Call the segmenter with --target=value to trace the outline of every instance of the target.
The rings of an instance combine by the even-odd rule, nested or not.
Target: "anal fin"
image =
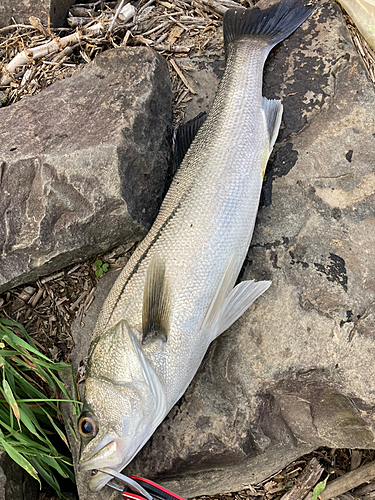
[[[212,341],[231,326],[253,303],[259,296],[269,288],[271,281],[263,281],[255,282],[254,280],[241,282],[233,288],[234,275],[235,271],[235,259],[233,254],[229,261],[208,309],[202,325],[202,330],[208,333]]]
[[[220,313],[222,305],[228,295],[229,294],[235,280],[235,260],[234,255],[232,255],[226,266],[225,270],[209,306],[202,324],[201,330],[207,331],[213,334],[213,338],[215,338],[218,325],[218,321],[220,317]]]
[[[271,284],[271,281],[257,281],[252,280],[242,282],[235,286],[229,294],[222,305],[222,309],[220,312],[220,319],[219,319],[217,336],[218,336],[230,327],[235,321],[241,317],[243,313],[247,310],[260,295],[268,289]]]
[[[144,291],[142,318],[142,344],[146,344],[152,341],[159,339],[166,342],[168,337],[170,318],[170,295],[165,273],[165,265],[162,261],[159,256],[155,254],[152,258],[147,269],[145,286]]]
[[[263,96],[263,109],[265,113],[266,121],[269,134],[269,151],[271,152],[273,148],[277,138],[279,132],[283,110],[283,107],[280,100],[270,100]]]

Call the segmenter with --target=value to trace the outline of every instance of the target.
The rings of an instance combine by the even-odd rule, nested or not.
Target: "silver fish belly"
[[[163,202],[159,215],[149,233],[134,253],[113,287],[102,309],[93,335],[87,372],[84,408],[78,424],[82,440],[80,463],[83,469],[101,469],[89,482],[92,490],[100,490],[110,479],[110,470],[119,471],[129,463],[187,388],[198,368],[210,343],[233,323],[270,284],[270,282],[244,282],[234,286],[249,247],[255,222],[265,168],[279,129],[282,111],[281,101],[270,101],[262,97],[262,79],[264,62],[271,48],[297,28],[314,8],[296,0],[283,0],[279,5],[261,12],[257,9],[229,11],[224,20],[227,57],[226,69],[211,111],[188,151]],[[269,26],[263,19],[270,19]]]

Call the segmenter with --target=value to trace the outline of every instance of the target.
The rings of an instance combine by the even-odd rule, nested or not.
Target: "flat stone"
[[[55,83],[36,96],[27,98],[0,110],[0,190],[0,293],[9,288],[36,279],[73,263],[101,253],[120,244],[141,239],[150,227],[156,215],[165,191],[166,174],[170,164],[172,120],[170,80],[166,61],[151,49],[138,47],[108,50],[70,78]]]
[[[307,22],[272,52],[265,69],[264,92],[268,98],[282,98],[285,110],[282,128],[268,168],[254,236],[240,279],[272,279],[272,286],[232,327],[213,343],[191,385],[149,441],[124,472],[152,478],[184,497],[236,491],[263,480],[300,456],[321,446],[375,449],[375,415],[375,305],[375,186],[373,169],[375,124],[375,92],[352,42],[340,10],[334,2],[323,0]],[[116,497],[108,487],[95,495],[87,491],[87,477],[78,473],[80,499],[103,500]],[[87,355],[87,348],[74,354],[79,360]],[[215,90],[212,85],[204,91],[212,96]],[[100,306],[99,301],[95,306],[94,317]],[[195,100],[193,106],[207,102]]]
[[[42,21],[46,21],[46,12],[49,16],[52,27],[59,27],[65,25],[69,8],[76,2],[73,0],[11,0],[11,1],[0,2],[0,27],[9,26],[14,24],[13,18],[18,24],[28,24],[30,16],[39,17]]]

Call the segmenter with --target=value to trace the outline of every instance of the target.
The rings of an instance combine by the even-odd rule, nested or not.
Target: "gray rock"
[[[36,500],[39,496],[39,483],[35,480],[25,471],[12,460],[5,451],[0,450],[0,500]]]
[[[373,449],[375,445],[375,334],[375,258],[375,177],[373,171],[375,120],[373,111],[375,103],[374,89],[354,48],[340,10],[334,2],[323,0],[314,14],[296,33],[274,50],[266,66],[264,92],[268,98],[282,98],[285,110],[282,129],[269,166],[253,240],[240,279],[272,279],[273,285],[234,326],[213,343],[200,369],[189,388],[126,471],[154,479],[185,497],[236,491],[266,478],[303,454],[320,446]],[[88,480],[79,475],[81,499],[114,498],[109,488],[95,496],[84,489]],[[87,354],[85,350],[76,355],[79,360]]]
[[[172,118],[170,81],[166,61],[151,49],[138,47],[106,51],[85,68],[68,79],[55,83],[37,96],[24,99],[9,107],[0,109],[0,235],[0,292],[57,270],[72,263],[106,251],[120,244],[137,240],[144,236],[155,218],[164,193],[166,173],[170,162]]]
[[[73,0],[11,0],[11,1],[0,2],[0,27],[7,26],[14,24],[13,18],[18,23],[24,23],[28,24],[30,15],[38,17],[42,20],[46,20],[44,12],[49,15],[52,26],[56,27],[65,26],[69,7],[76,2]]]

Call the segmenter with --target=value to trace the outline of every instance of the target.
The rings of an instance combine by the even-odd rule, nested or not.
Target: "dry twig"
[[[0,35],[6,34],[10,32],[14,31],[20,28],[28,29],[32,29],[34,27],[31,25],[17,24],[13,24],[15,25],[12,25],[0,28]]]
[[[293,488],[282,496],[280,500],[302,500],[306,495],[315,485],[319,479],[323,471],[323,468],[317,459],[313,457],[298,478]]]
[[[375,85],[375,56],[374,52],[370,46],[365,39],[358,30],[354,23],[349,16],[345,13],[345,17],[349,31],[352,37],[353,42],[356,48],[362,59],[371,80]]]
[[[329,500],[345,493],[359,486],[364,483],[374,480],[375,476],[375,460],[345,474],[338,478],[328,483],[325,489],[320,496],[321,500]],[[312,500],[312,493],[309,493],[305,498],[305,500]]]
[[[80,41],[81,36],[80,32],[77,32],[62,38],[57,38],[43,45],[24,50],[12,59],[5,68],[5,74],[0,82],[2,86],[8,85],[12,80],[12,75],[14,75],[19,67],[26,65],[47,55],[64,49],[66,46],[75,44]]]
[[[196,92],[192,89],[181,70],[178,66],[176,62],[172,59],[170,59],[170,63],[178,75],[181,79],[184,84],[189,90],[192,94],[196,94]]]

